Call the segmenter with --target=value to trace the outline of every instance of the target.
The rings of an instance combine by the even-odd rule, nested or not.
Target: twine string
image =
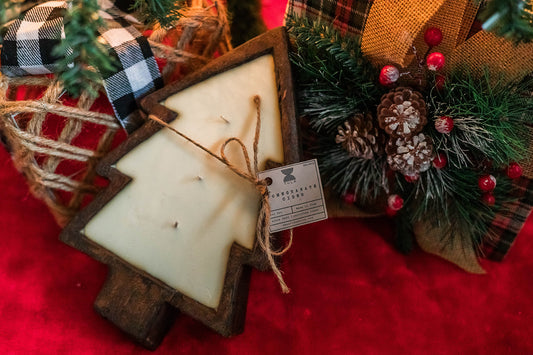
[[[292,229],[290,232],[290,238],[288,243],[282,250],[278,251],[272,250],[270,228],[270,218],[271,210],[269,201],[268,184],[266,180],[258,178],[258,146],[260,135],[261,122],[260,107],[261,101],[259,96],[255,95],[253,99],[256,109],[256,126],[253,147],[253,168],[247,148],[239,138],[233,137],[228,139],[221,145],[220,156],[214,153],[210,150],[173,127],[156,116],[151,113],[147,118],[165,127],[194,145],[225,165],[232,171],[239,176],[251,182],[255,186],[261,197],[259,214],[256,227],[256,232],[258,243],[265,253],[272,269],[277,278],[283,293],[291,292],[283,278],[282,273],[278,266],[274,257],[279,256],[287,252],[292,245],[293,237]],[[234,142],[240,146],[246,165],[246,170],[243,170],[229,161],[225,152],[227,146]]]

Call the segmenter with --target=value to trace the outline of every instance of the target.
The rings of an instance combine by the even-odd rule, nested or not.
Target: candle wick
[[[176,230],[177,229],[179,225],[178,221],[176,221],[177,222],[174,222],[173,226]]]
[[[220,115],[220,118],[224,121],[226,122],[224,123],[230,124],[230,121],[223,116],[224,115]]]
[[[289,289],[284,281],[282,273],[276,263],[274,256],[278,256],[283,254],[291,247],[292,239],[292,229],[289,243],[283,250],[279,251],[272,250],[270,230],[271,220],[270,222],[271,212],[268,190],[266,181],[258,179],[257,175],[258,171],[258,150],[261,127],[261,101],[260,96],[256,95],[253,98],[256,108],[256,120],[255,134],[253,144],[253,168],[245,145],[240,139],[233,137],[226,140],[222,145],[220,149],[220,156],[210,150],[171,126],[153,114],[148,115],[148,118],[158,123],[167,128],[224,164],[236,174],[254,184],[261,196],[259,215],[256,228],[256,237],[260,246],[265,252],[271,267],[278,280],[283,292],[288,293]],[[233,165],[227,158],[225,154],[226,146],[233,142],[238,143],[241,148],[247,168],[247,170],[242,170]],[[229,123],[221,114],[220,118]],[[178,224],[176,221],[175,227],[176,229]]]
[[[200,181],[202,181],[204,179],[203,176],[199,175],[197,175],[197,179]]]

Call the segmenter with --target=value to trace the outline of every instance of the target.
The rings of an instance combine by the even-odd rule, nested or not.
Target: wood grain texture
[[[87,238],[83,233],[86,224],[132,180],[114,167],[115,163],[134,148],[160,130],[162,126],[149,120],[123,143],[101,161],[97,169],[99,174],[109,179],[109,186],[103,191],[65,227],[59,239],[110,267],[108,278],[95,303],[95,310],[147,348],[154,349],[159,345],[179,311],[193,317],[224,336],[231,336],[243,332],[250,279],[252,266],[261,270],[269,269],[266,257],[256,240],[252,251],[234,243],[231,249],[219,306],[215,309],[206,306],[184,295],[142,270],[136,268],[113,253]],[[281,27],[270,31],[246,43],[227,54],[216,59],[199,71],[146,97],[141,103],[144,113],[154,114],[166,122],[176,119],[176,113],[158,103],[178,92],[223,72],[244,64],[266,54],[271,54],[274,59],[280,111],[285,163],[294,163],[300,160],[300,144],[288,50],[288,41],[285,29]],[[280,239],[278,234],[274,239]]]

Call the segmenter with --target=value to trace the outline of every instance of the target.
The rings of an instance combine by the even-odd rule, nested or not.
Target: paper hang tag
[[[261,172],[258,174],[260,179],[271,179],[271,183],[268,187],[270,207],[271,207],[271,219],[270,232],[273,233],[322,220],[327,219],[327,213],[324,195],[317,163],[317,159],[313,159]]]

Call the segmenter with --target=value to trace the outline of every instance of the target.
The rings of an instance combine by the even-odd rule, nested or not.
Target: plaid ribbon
[[[110,48],[110,54],[118,58],[119,68],[113,73],[103,78],[105,91],[117,117],[125,129],[130,133],[142,124],[142,120],[139,114],[137,100],[149,93],[164,86],[154,57],[148,42],[132,24],[138,23],[135,18],[122,12],[110,0],[99,0],[100,9],[99,14],[106,22],[106,28],[100,29],[100,37]],[[67,5],[67,1],[50,1],[32,8],[10,25],[4,37],[3,48],[1,55],[2,73],[8,76],[17,76],[51,74],[56,67],[55,63],[59,57],[52,55],[52,50],[65,36],[63,22],[63,16]]]
[[[517,199],[503,207],[501,212],[497,214],[489,227],[483,242],[484,250],[484,256],[489,259],[500,261],[505,257],[521,229],[533,207],[533,180],[522,178],[515,182],[513,196]],[[287,8],[287,14],[294,14],[298,16],[331,24],[343,34],[362,34],[373,0],[289,0]],[[471,32],[480,31],[475,22]]]
[[[514,189],[512,193],[516,200],[503,206],[503,212],[497,214],[489,228],[489,232],[484,241],[484,248],[483,252],[485,257],[492,260],[499,261],[503,260],[523,226],[533,207],[533,180],[523,177],[514,182]]]
[[[342,0],[338,1],[328,0],[289,0],[287,11],[288,15],[292,13],[301,17],[306,17],[312,20],[320,20],[321,22],[330,23],[338,30],[342,33],[361,34],[365,25],[372,2],[371,0]]]

